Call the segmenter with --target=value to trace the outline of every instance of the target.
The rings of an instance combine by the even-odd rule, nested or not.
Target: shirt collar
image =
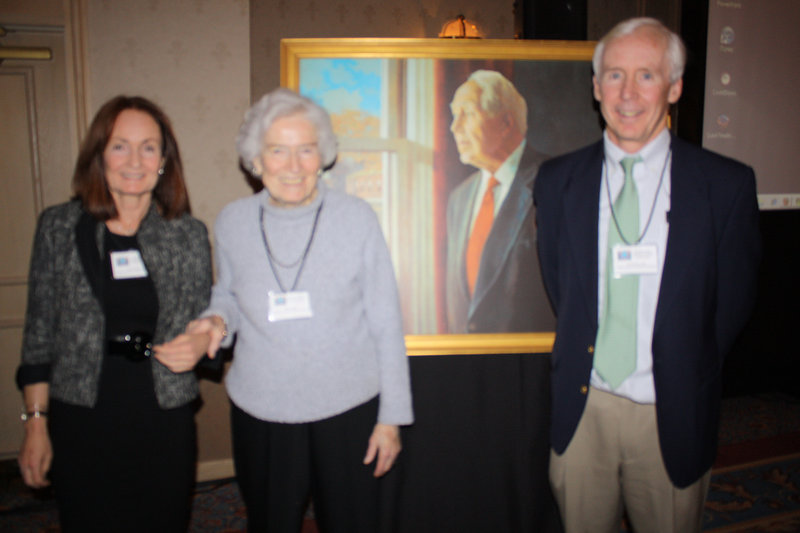
[[[633,156],[640,156],[645,165],[650,172],[659,175],[670,148],[671,144],[671,136],[668,129],[664,128],[657,136],[644,146],[641,150],[634,154],[627,153],[611,141],[606,130],[603,135],[605,155],[607,164],[615,172],[622,172],[620,162],[623,158]]]
[[[485,183],[493,174],[499,183],[505,187],[510,187],[516,175],[523,152],[527,141],[523,139],[514,151],[511,153],[494,174],[481,168],[482,178]]]

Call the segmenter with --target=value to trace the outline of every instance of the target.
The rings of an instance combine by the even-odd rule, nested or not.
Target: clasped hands
[[[187,326],[185,332],[168,342],[154,347],[155,357],[172,371],[178,373],[192,370],[204,354],[214,358],[221,343],[227,334],[225,322],[221,317],[214,315],[191,321]],[[402,448],[398,426],[378,423],[374,428],[368,443],[367,451],[363,461],[365,465],[375,462],[374,477],[381,477],[391,469]]]
[[[220,345],[226,334],[225,322],[220,316],[213,316],[200,318],[189,322],[184,333],[177,336],[168,342],[154,346],[154,356],[171,371],[177,373],[191,371],[205,354],[211,359],[215,357]]]

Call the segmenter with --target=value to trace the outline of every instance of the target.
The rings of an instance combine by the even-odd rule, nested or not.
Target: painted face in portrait
[[[610,140],[629,153],[636,153],[666,127],[669,105],[678,101],[682,90],[682,79],[670,84],[670,66],[666,53],[667,41],[650,28],[642,27],[630,34],[616,39],[607,44],[603,54],[601,72],[593,78],[594,96],[598,100]]]
[[[252,162],[257,173],[261,175],[262,181],[269,192],[272,203],[286,207],[295,207],[310,203],[316,194],[321,165],[321,159],[318,147],[316,130],[312,122],[301,113],[276,119],[264,135],[262,152]]]
[[[500,113],[493,115],[483,110],[480,103],[481,89],[476,83],[469,81],[459,87],[450,105],[453,118],[450,129],[454,136],[462,163],[467,164],[493,172],[499,167],[511,151],[506,147],[508,135],[515,126],[507,113]]]
[[[163,165],[161,132],[157,123],[148,113],[133,109],[126,109],[119,114],[115,122],[108,142],[103,152],[106,182],[113,199],[118,200],[124,196],[139,196],[152,193],[159,180],[159,170]]]

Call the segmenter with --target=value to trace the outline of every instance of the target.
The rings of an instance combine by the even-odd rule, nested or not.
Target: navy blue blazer
[[[678,487],[687,487],[711,467],[716,453],[723,359],[748,319],[755,299],[760,250],[755,177],[752,168],[672,137],[671,199],[668,239],[654,326],[652,348],[658,430],[663,460],[672,482]],[[534,192],[537,213],[539,258],[546,289],[557,319],[556,338],[551,363],[553,405],[551,436],[553,449],[560,454],[567,448],[584,410],[593,361],[593,348],[597,331],[598,257],[598,221],[603,141],[544,163],[535,181]]]

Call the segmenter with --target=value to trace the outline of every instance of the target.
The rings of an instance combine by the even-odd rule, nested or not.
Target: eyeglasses
[[[310,144],[306,144],[294,146],[280,145],[267,145],[264,149],[264,155],[270,160],[278,162],[288,162],[290,158],[295,157],[301,161],[309,161],[318,157],[319,153],[318,147],[315,142]]]

